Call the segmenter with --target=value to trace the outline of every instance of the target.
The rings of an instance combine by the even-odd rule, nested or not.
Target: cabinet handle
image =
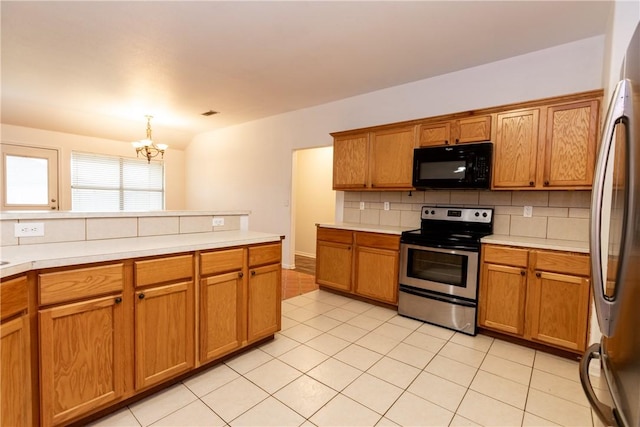
[[[534,186],[535,185],[534,181],[530,181],[529,184],[529,186]]]
[[[456,137],[455,144],[458,144],[459,143],[459,139],[457,138]]]
[[[544,186],[549,186],[549,181],[544,181],[543,185],[544,183]]]
[[[122,298],[120,297],[116,297],[115,299],[115,303],[118,304],[122,302]]]
[[[525,276],[526,274],[527,273],[523,270],[521,270],[520,274],[522,275],[520,276]]]
[[[239,272],[238,275],[239,278],[243,278],[244,275],[243,272]]]
[[[251,271],[251,275],[252,277],[256,275],[256,272],[255,271]]]
[[[450,143],[448,142],[450,141],[446,140],[444,141],[445,145],[448,145]]]
[[[539,272],[537,272],[535,273],[536,277],[540,278],[541,277],[541,273]]]
[[[145,294],[143,293],[142,293],[138,295],[138,298],[141,300],[145,298]]]

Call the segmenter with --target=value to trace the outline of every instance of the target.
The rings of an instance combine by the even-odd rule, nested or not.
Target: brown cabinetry
[[[492,120],[491,115],[484,115],[454,120],[422,123],[420,126],[419,135],[419,146],[433,146],[488,141],[491,139],[491,124]]]
[[[250,343],[271,335],[280,330],[281,320],[281,243],[249,247],[249,275],[247,289],[247,341]]]
[[[246,254],[246,248],[236,248],[203,253],[200,256],[200,269],[201,273],[199,302],[200,362],[203,363],[221,356],[238,348],[242,345],[243,337],[243,319],[244,273]]]
[[[583,254],[567,253],[554,251],[532,250],[491,245],[484,245],[482,251],[483,262],[481,276],[479,308],[479,324],[483,327],[574,352],[581,352],[585,349],[588,329],[590,293],[589,276],[589,257]]]
[[[317,234],[316,281],[320,285],[356,295],[391,304],[397,305],[398,278],[399,236],[365,232],[355,232],[346,230],[318,227]]]
[[[502,112],[497,114],[497,127],[494,151],[493,189],[589,189],[592,183],[595,161],[599,106],[599,99],[589,99],[573,102],[569,101],[559,104],[544,105],[534,108]]]
[[[125,392],[125,348],[126,333],[123,303],[123,285],[124,271],[122,264],[39,274],[40,301],[41,307],[39,311],[41,424],[45,426],[62,424],[69,420],[120,398]],[[62,300],[63,304],[47,308],[46,302]],[[84,299],[74,300],[73,290],[78,290]],[[65,298],[56,291],[65,287],[69,290]],[[97,284],[93,290],[86,284]],[[111,295],[98,296],[106,292]]]
[[[194,274],[193,254],[158,258],[134,262],[135,280],[135,385],[137,390],[156,384],[191,369],[194,365],[194,284],[193,280]]]
[[[338,190],[400,190],[412,188],[412,172],[413,150],[416,145],[416,126],[411,125],[391,128],[375,129],[368,132],[341,134],[334,134],[334,162],[333,189]]]
[[[28,284],[26,276],[1,281],[0,288],[1,321],[0,326],[0,394],[1,398],[0,427],[26,427],[32,425],[31,418],[31,406],[32,398],[31,393],[30,342],[28,313]]]

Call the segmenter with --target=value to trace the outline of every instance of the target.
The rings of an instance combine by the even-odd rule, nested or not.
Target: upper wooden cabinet
[[[497,127],[494,151],[493,189],[587,189],[591,188],[595,163],[597,140],[597,132],[600,103],[599,98],[543,106],[506,112],[497,114]]]
[[[492,189],[547,190],[583,190],[591,188],[597,148],[597,138],[602,90],[591,91],[421,119],[330,134],[334,137],[333,189],[348,191],[412,190],[413,148],[493,141],[494,145]]]
[[[484,115],[447,121],[443,121],[421,124],[419,132],[419,146],[433,146],[475,142],[488,141],[491,137],[491,115]]]
[[[412,189],[412,173],[413,151],[416,145],[416,125],[393,128],[380,129],[363,133],[347,135],[336,135],[334,139],[334,175],[333,188],[337,190],[397,190]]]

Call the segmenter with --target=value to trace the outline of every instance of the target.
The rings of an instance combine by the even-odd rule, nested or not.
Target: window
[[[145,160],[116,157],[76,152],[72,152],[71,159],[71,181],[72,211],[141,211],[162,210],[164,206],[164,173],[163,162],[154,161],[150,163]]]
[[[2,143],[1,147],[2,157],[2,191],[2,207],[6,210],[37,210],[41,209],[52,210],[58,209],[58,151],[54,149],[41,148],[8,144]]]

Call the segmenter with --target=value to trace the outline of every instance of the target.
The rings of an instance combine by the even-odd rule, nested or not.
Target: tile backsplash
[[[432,191],[392,192],[345,192],[343,218],[344,222],[376,225],[411,227],[419,228],[420,224],[420,210],[423,205],[446,206],[481,206],[494,208],[494,234],[580,241],[588,241],[591,191],[448,191]],[[533,206],[532,217],[523,217],[524,206]],[[389,203],[389,210],[384,210],[385,201]],[[364,210],[360,210],[360,202],[364,202]]]

